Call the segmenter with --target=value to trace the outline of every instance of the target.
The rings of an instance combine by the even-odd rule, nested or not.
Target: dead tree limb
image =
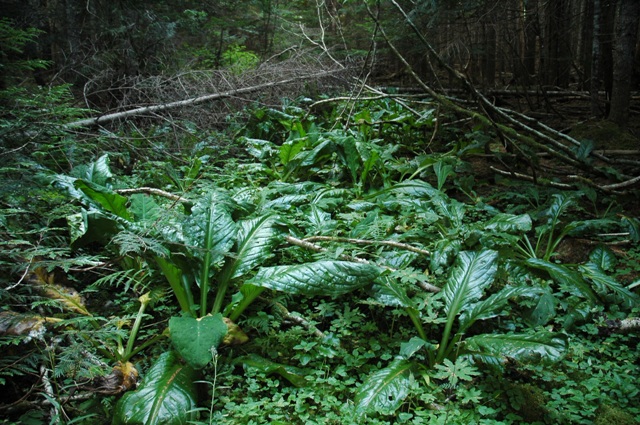
[[[368,240],[336,237],[320,236],[313,236],[304,239],[304,241],[309,242],[319,241],[340,242],[362,245],[381,245],[393,247],[417,253],[429,256],[430,252],[426,250],[407,244],[394,241],[385,240],[381,241]]]
[[[339,73],[343,73],[345,69],[337,69],[311,74],[303,75],[282,80],[260,84],[249,87],[240,88],[212,94],[195,97],[178,101],[136,108],[124,111],[81,120],[65,124],[65,128],[70,129],[100,125],[105,123],[124,118],[150,113],[155,113],[186,106],[190,106],[205,102],[228,98],[274,87],[290,84],[298,81],[309,80],[313,80],[334,75]]]
[[[430,54],[437,62],[460,82],[464,90],[476,101],[482,112],[477,112],[462,106],[457,102],[437,92],[428,86],[413,70],[411,66],[398,51],[384,32],[384,28],[380,28],[380,32],[395,55],[403,64],[408,72],[427,93],[451,111],[461,113],[477,120],[483,124],[494,128],[503,140],[507,140],[514,145],[511,139],[525,144],[535,149],[546,152],[558,160],[588,173],[616,180],[623,179],[629,180],[633,177],[613,173],[597,167],[578,155],[575,148],[581,146],[580,142],[568,135],[543,124],[532,118],[512,110],[494,105],[489,99],[476,89],[467,77],[452,67],[437,53],[396,0],[390,1],[404,18]],[[599,153],[590,152],[591,156],[607,163],[614,163],[611,159]],[[368,7],[369,13],[379,27],[379,20]],[[534,163],[525,156],[529,164]]]

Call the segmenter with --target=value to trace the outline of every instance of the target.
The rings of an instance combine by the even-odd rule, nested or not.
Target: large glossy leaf
[[[608,275],[597,265],[591,262],[590,262],[579,267],[579,268],[583,275],[591,281],[595,286],[597,291],[603,295],[610,293],[613,293],[614,297],[622,303],[625,308],[629,309],[637,305],[639,300],[637,295],[619,283],[612,277]]]
[[[173,352],[167,352],[162,354],[148,371],[143,380],[141,387],[135,391],[126,393],[117,403],[113,413],[113,425],[180,425],[185,424],[195,419],[194,409],[197,409],[196,390],[194,383],[194,370],[189,366],[180,362],[179,356]]]
[[[105,186],[108,181],[113,177],[109,167],[109,158],[107,154],[100,156],[96,161],[91,163],[87,166],[83,176],[80,177],[98,185]]]
[[[89,211],[82,209],[80,213],[70,215],[66,217],[69,227],[71,235],[71,244],[73,248],[77,248],[93,242],[98,242],[105,245],[110,242],[111,238],[124,228],[115,216],[98,211],[94,209]]]
[[[414,197],[419,198],[430,198],[438,196],[442,196],[442,192],[439,191],[428,183],[424,182],[420,180],[409,180],[398,184],[388,189],[385,189],[383,192],[389,191],[393,193],[399,194],[403,194]]]
[[[484,320],[500,315],[502,310],[513,297],[526,296],[532,297],[540,293],[539,289],[532,287],[506,287],[500,291],[481,301],[473,304],[468,310],[463,311],[459,318],[460,326],[460,333],[470,326],[477,320]]]
[[[385,277],[377,280],[372,289],[372,295],[377,301],[386,306],[393,307],[414,308],[414,304],[411,299],[407,294],[405,289],[395,280],[388,277]]]
[[[499,364],[511,359],[526,363],[536,362],[555,362],[561,359],[568,346],[568,337],[564,334],[545,332],[540,332],[532,335],[524,334],[484,334],[470,337],[465,339],[463,348],[464,352],[480,357],[485,360],[492,359]]]
[[[169,260],[156,255],[155,259],[162,272],[169,283],[178,301],[183,312],[188,312],[194,314],[192,297],[190,291],[185,288],[183,284],[183,273],[181,269]]]
[[[515,233],[527,232],[531,230],[532,226],[532,222],[531,217],[527,214],[517,215],[502,213],[500,213],[491,218],[484,226],[485,230],[492,230],[500,232]]]
[[[617,260],[615,255],[610,248],[602,245],[598,245],[589,255],[590,262],[598,266],[601,270],[610,272],[614,270],[617,263]]]
[[[298,265],[279,266],[262,268],[250,282],[254,285],[293,294],[338,296],[371,284],[381,271],[378,267],[367,264],[326,260]]]
[[[356,413],[364,414],[370,411],[382,411],[390,413],[398,409],[409,393],[413,376],[411,370],[413,366],[412,362],[408,361],[403,358],[397,358],[388,366],[370,375],[358,390],[355,399]]]
[[[193,208],[192,213],[185,222],[183,226],[184,238],[191,251],[193,256],[199,260],[199,268],[196,279],[201,291],[200,300],[200,315],[207,313],[207,300],[213,268],[223,259],[235,242],[237,227],[230,214],[228,205],[231,201],[223,195],[217,192],[209,192],[203,196]]]
[[[132,220],[126,206],[128,200],[127,198],[108,189],[87,181],[77,180],[73,183],[75,187],[80,190],[100,209],[107,211],[127,220]]]
[[[169,324],[170,336],[174,347],[187,363],[196,369],[204,368],[212,359],[212,349],[217,348],[220,344],[227,333],[227,324],[225,323],[221,314],[217,314],[212,316],[208,315],[197,319],[191,316],[173,317],[169,320]]]
[[[460,253],[442,292],[445,303],[445,309],[449,317],[471,309],[474,303],[482,297],[484,289],[488,287],[492,282],[497,269],[497,263],[498,253],[490,250],[486,250],[478,252],[473,252],[465,251]]]
[[[183,228],[185,241],[192,249],[195,257],[200,258],[207,268],[222,259],[233,245],[237,231],[235,223],[232,218],[224,196],[216,192],[208,192],[194,206],[191,214],[185,222]]]
[[[596,295],[580,273],[563,265],[553,263],[544,259],[532,258],[526,260],[525,264],[534,268],[546,271],[553,280],[560,284],[563,284],[572,289],[578,294],[588,299],[592,304],[596,304],[599,301]]]
[[[232,269],[231,278],[234,279],[257,267],[261,263],[268,259],[272,255],[272,251],[278,240],[278,232],[276,226],[277,216],[269,214],[254,219],[246,220],[240,222],[240,227],[237,237],[236,248],[233,258],[230,260]]]

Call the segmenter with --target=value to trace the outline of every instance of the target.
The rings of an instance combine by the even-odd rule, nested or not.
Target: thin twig
[[[273,305],[280,315],[285,319],[300,325],[306,329],[313,332],[313,334],[319,338],[325,338],[325,334],[301,315],[298,313],[293,313],[289,312],[285,306],[278,302],[274,302]]]

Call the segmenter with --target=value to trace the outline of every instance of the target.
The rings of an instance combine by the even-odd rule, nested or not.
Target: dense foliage
[[[411,104],[384,95],[373,99],[340,99],[311,106],[312,98],[285,99],[277,108],[254,103],[232,117],[222,130],[200,128],[188,121],[173,122],[171,126],[147,122],[87,136],[64,125],[87,113],[73,104],[68,85],[47,88],[14,86],[1,91],[0,129],[3,140],[0,227],[1,254],[0,373],[2,423],[224,424],[549,423],[636,423],[638,419],[638,335],[618,332],[610,322],[637,316],[640,221],[631,213],[635,200],[597,192],[590,186],[567,190],[498,178],[488,168],[485,151],[505,152],[492,128],[467,122],[438,129],[446,117],[429,98],[414,99]],[[17,51],[35,34],[12,35]],[[39,62],[11,63],[25,72],[43,65]]]

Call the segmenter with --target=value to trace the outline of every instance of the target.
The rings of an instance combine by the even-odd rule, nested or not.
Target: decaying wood
[[[632,332],[636,331],[640,329],[640,318],[629,318],[621,320],[607,320],[604,326],[600,327],[600,333],[607,335],[614,333],[625,333]]]

